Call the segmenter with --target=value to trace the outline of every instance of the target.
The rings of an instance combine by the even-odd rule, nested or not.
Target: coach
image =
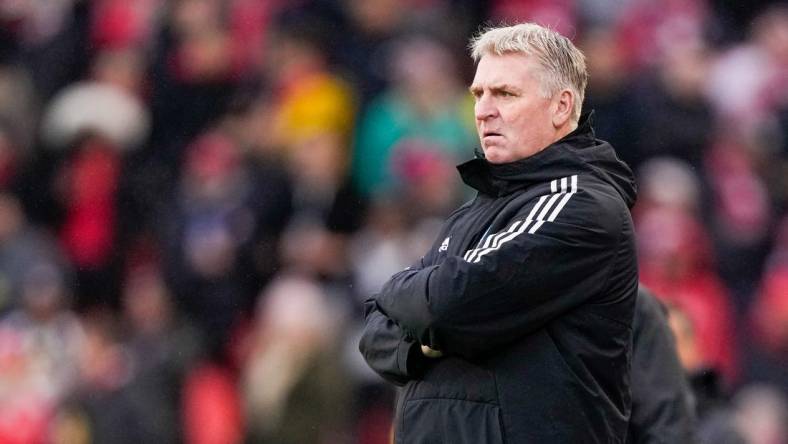
[[[432,248],[418,264],[393,276],[376,296],[366,301],[366,325],[359,347],[368,364],[385,379],[403,387],[398,401],[395,429],[396,443],[624,443],[631,406],[629,380],[633,314],[638,283],[633,231],[629,209],[636,196],[630,168],[618,160],[611,145],[595,138],[588,116],[579,117],[587,76],[583,54],[566,38],[534,23],[489,29],[472,40],[472,54],[478,65],[470,90],[475,98],[475,118],[483,155],[458,167],[464,182],[479,191],[474,199],[451,214]]]

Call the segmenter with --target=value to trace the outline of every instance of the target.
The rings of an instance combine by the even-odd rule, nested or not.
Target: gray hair
[[[572,118],[575,122],[579,119],[588,77],[584,55],[571,41],[554,30],[532,23],[522,23],[517,25],[484,29],[471,39],[469,46],[473,60],[477,62],[486,54],[524,53],[534,57],[542,68],[540,75],[543,97],[549,98],[563,89],[569,89],[575,93],[575,100]]]

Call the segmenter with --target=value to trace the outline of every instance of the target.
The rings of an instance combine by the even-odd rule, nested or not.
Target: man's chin
[[[490,163],[495,164],[499,164],[508,163],[512,161],[510,153],[506,150],[496,146],[488,147],[484,149],[485,160]]]

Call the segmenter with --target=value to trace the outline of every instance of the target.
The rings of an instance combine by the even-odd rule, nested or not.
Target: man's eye
[[[515,95],[511,92],[507,91],[501,91],[501,95],[505,97],[511,97]]]

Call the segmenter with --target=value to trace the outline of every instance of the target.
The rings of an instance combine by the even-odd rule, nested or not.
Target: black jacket
[[[630,169],[616,158],[611,145],[595,138],[587,116],[583,118],[578,129],[539,153],[511,164],[493,165],[477,158],[458,167],[465,182],[479,191],[476,198],[450,215],[436,242],[420,263],[393,276],[376,296],[366,301],[366,326],[359,347],[368,364],[387,380],[404,387],[398,402],[395,432],[397,443],[545,443],[624,442],[631,405],[629,383],[633,312],[637,287],[637,267],[632,223],[628,207],[634,203],[635,187]],[[442,351],[445,357],[430,360],[419,355],[420,343]]]
[[[695,404],[687,375],[681,365],[676,349],[675,340],[667,321],[664,308],[660,303],[648,290],[641,286],[638,292],[633,324],[632,393],[632,410],[627,442],[634,444],[671,443],[687,444],[696,442],[695,431],[696,423]]]

